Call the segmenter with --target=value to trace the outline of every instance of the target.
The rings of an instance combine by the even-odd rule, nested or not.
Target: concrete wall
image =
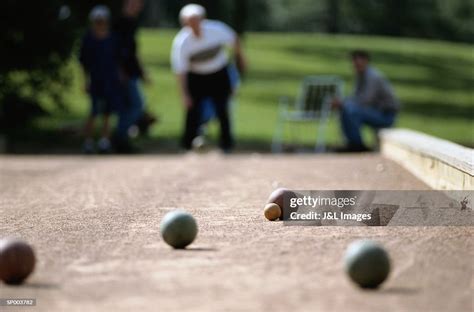
[[[437,138],[421,133],[404,129],[395,129],[391,130],[384,130],[381,134],[381,150],[384,156],[393,160],[401,165],[434,189],[443,190],[474,190],[474,150]]]

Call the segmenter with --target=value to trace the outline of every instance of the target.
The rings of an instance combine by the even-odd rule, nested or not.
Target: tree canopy
[[[474,38],[474,2],[467,0],[419,0],[415,1],[407,0],[363,0],[359,1],[345,0],[323,0],[319,1],[309,0],[196,0],[192,1],[180,0],[149,0],[148,4],[150,8],[144,16],[145,24],[149,26],[161,26],[174,27],[178,26],[178,12],[181,7],[190,2],[200,3],[208,9],[209,17],[221,19],[231,24],[241,32],[245,30],[256,31],[312,32],[353,33],[396,36],[413,37],[458,41],[473,42]]]

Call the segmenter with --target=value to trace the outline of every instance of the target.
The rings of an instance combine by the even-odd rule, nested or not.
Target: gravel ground
[[[243,155],[232,156],[187,154],[175,156],[112,157],[0,157],[0,235],[22,237],[33,244],[38,258],[36,271],[24,286],[16,287],[0,286],[0,298],[37,298],[37,307],[10,309],[16,311],[380,311],[472,311],[474,282],[473,275],[473,228],[466,227],[288,227],[279,222],[267,222],[262,215],[263,205],[270,192],[279,186],[297,189],[323,189],[424,190],[428,187],[394,163],[377,155],[347,156],[281,156]],[[348,244],[358,238],[372,238],[384,244],[392,257],[393,269],[388,281],[378,291],[363,291],[354,286],[345,276],[342,266],[342,257]],[[160,239],[159,224],[165,212],[181,207],[193,213],[199,224],[198,238],[188,251],[173,251]]]

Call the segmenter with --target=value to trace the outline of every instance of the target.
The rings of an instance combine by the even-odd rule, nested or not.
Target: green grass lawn
[[[404,107],[397,126],[414,129],[470,146],[474,146],[474,114],[473,89],[474,51],[471,45],[422,40],[355,36],[338,36],[315,34],[279,34],[251,33],[245,37],[245,47],[249,64],[249,71],[239,92],[235,115],[235,127],[240,149],[268,150],[275,126],[279,96],[296,96],[301,80],[308,75],[338,75],[346,81],[345,94],[351,93],[353,80],[350,63],[347,57],[348,52],[355,48],[365,48],[373,53],[373,62],[391,81]],[[152,130],[152,139],[144,143],[160,149],[164,146],[174,149],[181,131],[183,111],[175,79],[170,70],[169,53],[175,30],[143,30],[140,35],[141,53],[146,68],[154,83],[145,87],[149,110],[159,115],[163,121]],[[74,63],[75,81],[70,100],[71,109],[67,116],[62,115],[52,118],[44,119],[39,122],[43,127],[55,127],[65,119],[69,122],[77,122],[84,117],[88,108],[88,99],[81,91],[81,80],[78,65]],[[311,145],[315,139],[316,128],[313,124],[301,128],[301,141]],[[337,121],[334,117],[330,127],[329,140],[333,144],[342,142]],[[215,138],[218,126],[211,127],[211,134]]]

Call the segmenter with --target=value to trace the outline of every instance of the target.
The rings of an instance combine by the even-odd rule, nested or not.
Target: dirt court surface
[[[34,245],[39,260],[35,272],[24,286],[16,287],[0,286],[0,298],[37,298],[37,307],[11,307],[11,311],[449,311],[473,311],[473,227],[288,227],[279,222],[269,222],[263,219],[263,205],[270,192],[279,185],[295,189],[330,189],[420,190],[429,188],[394,163],[377,155],[355,156],[273,156],[251,155],[246,156],[196,155],[190,154],[179,156],[151,156],[130,158],[36,157],[0,157],[0,235],[22,237]],[[361,238],[375,239],[385,245],[392,259],[393,269],[388,281],[377,291],[361,291],[346,278],[342,265],[342,256],[350,241]],[[198,238],[188,251],[173,251],[160,239],[159,224],[165,212],[181,207],[193,213],[199,224]]]

